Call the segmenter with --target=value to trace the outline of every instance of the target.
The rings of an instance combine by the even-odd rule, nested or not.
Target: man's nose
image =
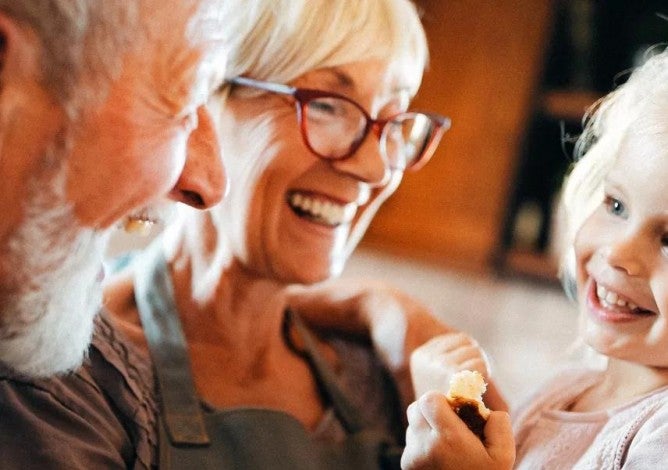
[[[200,106],[197,111],[198,124],[189,136],[186,159],[183,170],[174,188],[170,193],[170,198],[200,209],[210,208],[222,200],[226,192],[227,178],[222,159],[221,151],[216,130],[209,112],[205,106]]]

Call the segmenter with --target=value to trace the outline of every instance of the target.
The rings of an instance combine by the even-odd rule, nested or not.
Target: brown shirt
[[[103,314],[98,317],[92,346],[84,364],[77,372],[51,379],[32,379],[23,377],[0,365],[0,467],[4,469],[147,469],[155,466],[157,451],[157,408],[153,385],[154,381],[150,366],[128,343],[120,339]]]
[[[157,405],[153,374],[146,356],[141,354],[115,330],[102,313],[98,319],[89,357],[77,372],[56,378],[36,380],[23,377],[0,365],[0,468],[5,469],[147,469],[157,466]],[[330,340],[341,356],[344,367],[337,374],[337,382],[369,427],[388,432],[400,441],[403,437],[402,414],[389,381],[369,345],[330,336]],[[330,408],[314,434],[317,439],[340,441],[344,436],[344,431]]]

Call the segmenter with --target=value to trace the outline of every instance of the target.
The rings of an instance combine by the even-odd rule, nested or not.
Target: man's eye
[[[625,217],[627,212],[625,207],[623,203],[619,200],[608,195],[605,199],[604,203],[609,213],[616,216]]]
[[[666,249],[668,248],[668,234],[663,234],[661,237],[661,242],[663,248]]]

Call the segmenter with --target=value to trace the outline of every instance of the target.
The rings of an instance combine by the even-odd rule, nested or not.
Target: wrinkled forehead
[[[144,29],[149,40],[158,41],[169,48],[177,49],[185,46],[205,50],[225,48],[233,29],[227,27],[231,2],[223,0],[142,0],[142,16]]]
[[[157,67],[162,70],[161,74],[167,75],[171,78],[162,82],[171,81],[175,86],[188,86],[193,94],[198,96],[196,100],[201,102],[215,84],[220,82],[225,73],[231,29],[225,20],[231,16],[228,10],[231,2],[223,0],[160,0],[160,6],[150,17],[147,22],[150,47]],[[157,0],[146,0],[153,3]]]
[[[235,3],[228,0],[201,0],[197,2],[196,9],[187,26],[186,35],[192,46],[200,51],[201,57],[199,68],[199,75],[207,82],[205,92],[208,93],[212,87],[219,86],[225,75],[227,59],[232,36],[237,29],[235,23],[235,16],[231,10],[231,6]]]
[[[233,32],[234,28],[235,16],[231,10],[231,6],[234,2],[223,0],[194,0],[190,7],[191,13],[188,20],[187,35],[195,44],[227,44]]]

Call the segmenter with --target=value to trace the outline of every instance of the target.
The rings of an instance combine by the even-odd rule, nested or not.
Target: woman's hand
[[[473,338],[462,332],[453,332],[434,337],[415,350],[412,354],[410,360],[411,377],[416,396],[420,396],[431,390],[447,393],[451,376],[460,370],[471,370],[479,372],[488,382],[490,376],[488,360],[483,350]]]
[[[409,361],[411,353],[417,348],[432,338],[454,330],[439,320],[427,306],[405,293],[383,282],[354,279],[345,279],[332,281],[312,286],[291,286],[286,291],[286,303],[300,314],[305,321],[315,328],[320,329],[333,330],[370,337],[376,352],[395,379],[404,407],[415,400],[410,374]]]
[[[409,406],[407,414],[409,424],[406,435],[406,446],[400,463],[403,470],[448,470],[480,470],[491,469],[498,470],[511,469],[515,459],[515,447],[510,420],[506,412],[492,411],[485,426],[485,443],[481,442],[458,417],[450,407],[443,393],[432,391],[425,394]]]

